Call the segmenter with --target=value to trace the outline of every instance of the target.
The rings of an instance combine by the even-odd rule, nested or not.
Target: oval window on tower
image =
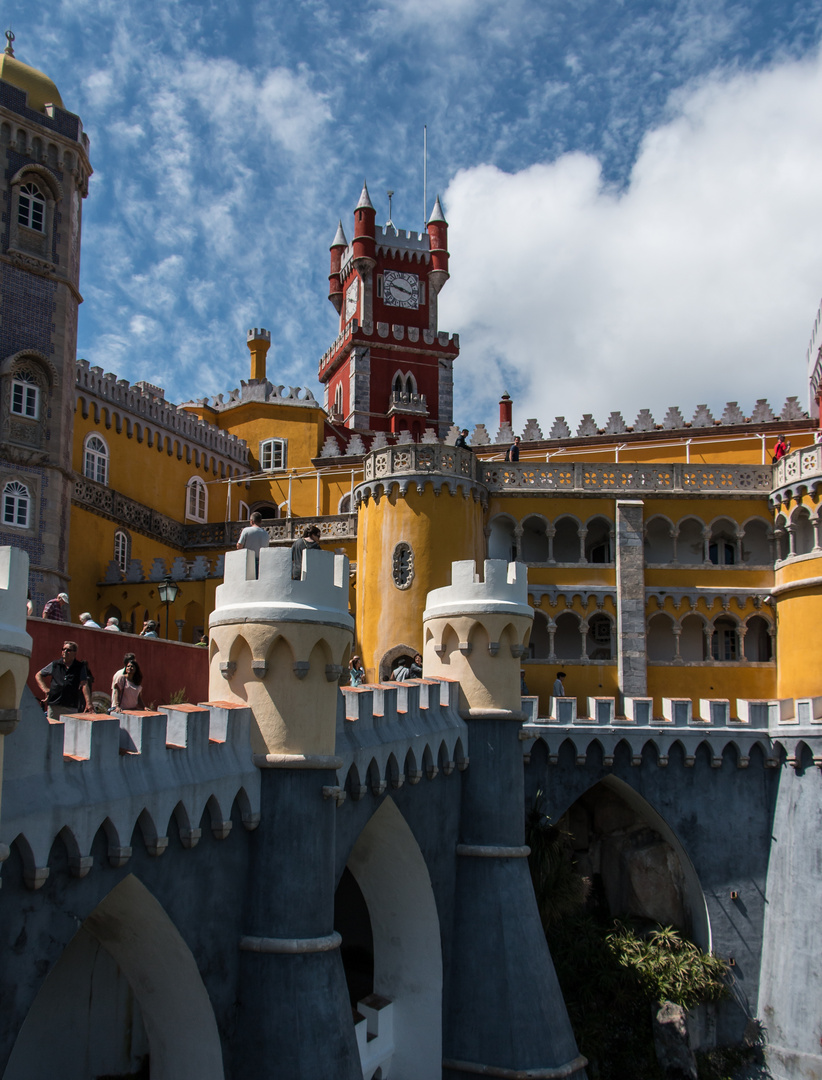
[[[394,550],[392,564],[392,573],[394,583],[398,589],[406,589],[410,587],[414,576],[414,559],[413,552],[409,544],[402,542],[397,544]]]

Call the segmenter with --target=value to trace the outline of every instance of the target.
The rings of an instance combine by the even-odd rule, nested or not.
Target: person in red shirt
[[[777,438],[772,459],[773,463],[776,463],[790,451],[790,443],[786,441],[784,435],[780,434]]]

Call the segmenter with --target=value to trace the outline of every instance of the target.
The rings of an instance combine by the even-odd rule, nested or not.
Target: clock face
[[[417,309],[419,305],[419,278],[416,274],[387,270],[384,274],[384,281],[383,298],[386,305],[411,309]]]
[[[345,321],[347,322],[356,315],[358,306],[359,278],[355,277],[349,286],[346,292],[345,305]]]

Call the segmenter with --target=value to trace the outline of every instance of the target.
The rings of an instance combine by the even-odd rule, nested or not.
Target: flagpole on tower
[[[423,152],[423,233],[426,231],[427,221],[427,125],[424,125]]]

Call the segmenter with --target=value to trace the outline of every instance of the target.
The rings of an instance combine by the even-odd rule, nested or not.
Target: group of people
[[[269,546],[269,534],[262,526],[262,514],[255,511],[250,516],[249,525],[243,529],[236,545],[237,550],[250,550],[254,552],[256,568],[259,572],[259,563],[260,551]],[[292,546],[292,579],[300,580],[302,571],[302,553],[306,550],[321,550],[320,539],[321,533],[319,527],[315,525],[310,525],[304,528],[302,537],[296,540]]]
[[[60,658],[48,664],[35,674],[35,680],[44,696],[42,701],[49,719],[58,721],[62,715],[96,711],[92,696],[94,677],[86,661],[78,659],[78,644],[67,639],[63,645]],[[129,652],[124,655],[123,666],[112,676],[110,712],[145,709],[142,695],[143,675],[134,653]]]
[[[45,603],[42,613],[42,618],[50,621],[69,622],[69,597],[67,593],[62,592]],[[112,616],[108,618],[104,628],[95,620],[90,612],[84,612],[79,615],[79,622],[86,629],[102,629],[112,632],[121,632],[119,618]],[[150,638],[158,638],[157,623],[153,620],[147,620],[139,636]],[[27,607],[31,609],[31,603],[29,599]],[[33,611],[29,610],[27,614],[32,615]]]

